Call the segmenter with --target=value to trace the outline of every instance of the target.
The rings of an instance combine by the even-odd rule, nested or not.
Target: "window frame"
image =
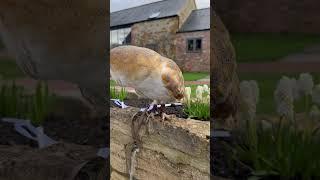
[[[201,53],[203,48],[202,37],[199,37],[195,38],[187,38],[186,41],[186,52],[189,53]],[[198,50],[196,50],[196,42],[197,40],[201,40],[201,48]],[[193,50],[189,50],[189,41],[192,40],[193,48]]]

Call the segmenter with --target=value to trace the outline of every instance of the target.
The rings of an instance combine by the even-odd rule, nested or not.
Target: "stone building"
[[[180,29],[176,35],[176,61],[183,69],[185,71],[199,72],[203,71],[210,72],[210,8],[194,10]]]
[[[156,2],[118,11],[111,13],[110,24],[110,44],[111,48],[117,46],[125,44],[129,44],[142,47],[146,47],[154,50],[162,55],[171,59],[175,60],[183,71],[205,72],[209,72],[210,66],[210,48],[209,44],[210,40],[210,9],[196,9],[196,5],[194,0],[165,0]]]

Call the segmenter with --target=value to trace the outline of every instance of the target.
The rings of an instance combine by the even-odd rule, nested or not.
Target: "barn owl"
[[[152,50],[146,48],[128,45],[129,46],[121,46],[114,48],[110,51],[110,68],[111,78],[117,82],[121,86],[126,86],[133,87],[138,95],[141,97],[145,97],[153,100],[152,105],[161,103],[164,109],[164,103],[172,103],[181,100],[184,96],[184,81],[182,73],[177,64],[172,60],[163,56]],[[162,118],[163,119],[167,117],[165,113],[161,112]]]

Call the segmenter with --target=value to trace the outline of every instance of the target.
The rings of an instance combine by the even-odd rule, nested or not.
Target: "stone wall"
[[[154,49],[163,56],[167,57],[171,59],[175,59],[175,44],[174,44],[176,33],[178,29],[179,25],[178,17],[174,17],[170,18],[167,18],[156,20],[137,23],[132,26],[131,37],[132,39],[131,44],[136,46],[145,47],[152,49]]]
[[[271,0],[267,1],[263,0],[216,0],[214,8],[220,16],[227,27],[229,31],[238,32],[293,32],[316,33],[320,33],[320,13],[319,9],[320,5],[320,1],[316,0],[305,0],[301,1],[297,0]]]
[[[197,31],[195,32],[194,32],[177,33],[176,40],[176,57],[175,61],[183,71],[194,72],[210,72],[210,31]],[[193,53],[187,52],[187,39],[190,38],[200,38],[198,37],[202,38],[202,50],[201,52]]]
[[[210,142],[208,137],[210,136],[210,125],[209,121],[201,121],[189,119],[184,119],[176,118],[170,119],[170,122],[161,122],[159,116],[155,116],[155,119],[150,119],[149,124],[142,126],[138,132],[141,136],[142,145],[135,158],[134,177],[133,179],[150,180],[166,179],[171,180],[210,180]],[[133,141],[131,124],[133,115],[140,109],[130,107],[125,109],[113,108],[110,109],[110,147],[111,179],[116,180],[125,180],[129,179],[129,171],[131,168],[132,149]]]

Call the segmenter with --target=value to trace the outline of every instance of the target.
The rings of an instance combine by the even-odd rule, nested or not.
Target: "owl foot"
[[[160,111],[159,114],[161,115],[161,119],[162,123],[164,121],[171,121],[174,117],[175,119],[175,115],[173,114],[171,114],[169,115],[164,112],[165,106],[165,104],[162,104],[159,111]]]

